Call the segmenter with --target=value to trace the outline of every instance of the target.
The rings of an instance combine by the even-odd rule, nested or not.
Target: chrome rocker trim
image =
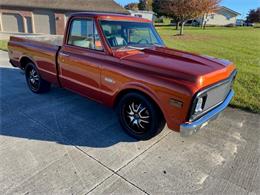
[[[195,133],[205,126],[206,126],[208,122],[213,120],[217,119],[220,113],[228,106],[232,99],[234,95],[234,91],[232,90],[231,90],[225,100],[218,106],[197,120],[194,121],[190,123],[185,123],[180,125],[180,133],[182,137],[190,136],[191,135]]]

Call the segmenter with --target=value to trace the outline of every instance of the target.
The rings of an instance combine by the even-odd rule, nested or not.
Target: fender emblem
[[[104,80],[109,83],[115,84],[115,81],[111,78],[105,77]]]
[[[170,105],[178,108],[182,108],[183,106],[183,102],[172,98],[169,100],[169,103]]]

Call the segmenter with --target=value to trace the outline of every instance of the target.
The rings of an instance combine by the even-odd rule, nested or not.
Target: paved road
[[[253,114],[229,108],[224,113],[220,119],[214,122],[194,136],[187,138],[181,138],[178,133],[172,132],[166,128],[160,135],[150,141],[137,141],[124,134],[112,110],[103,106],[62,89],[54,88],[49,93],[42,95],[32,94],[26,87],[24,76],[19,70],[12,68],[8,64],[7,53],[0,52],[1,78],[0,86],[1,94],[0,169],[0,194],[117,194],[213,194],[260,194],[260,115]]]

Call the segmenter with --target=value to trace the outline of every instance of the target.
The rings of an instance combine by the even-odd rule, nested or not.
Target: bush
[[[8,42],[4,40],[0,40],[0,50],[8,51],[7,50],[7,44]]]

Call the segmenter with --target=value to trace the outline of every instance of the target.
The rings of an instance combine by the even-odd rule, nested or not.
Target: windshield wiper
[[[150,44],[153,46],[162,47],[164,47],[164,45],[162,45],[155,43]]]
[[[128,48],[131,49],[139,50],[143,50],[146,49],[142,47],[138,47],[126,45],[126,46],[121,47],[116,50],[120,50],[118,51],[123,50]]]

